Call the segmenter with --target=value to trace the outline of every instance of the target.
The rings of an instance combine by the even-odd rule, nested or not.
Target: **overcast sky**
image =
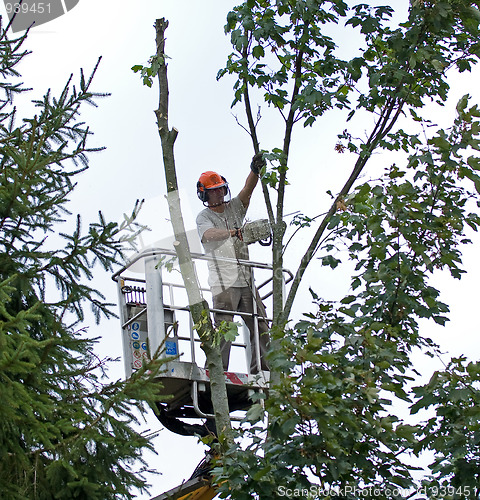
[[[106,146],[106,150],[91,157],[90,170],[83,174],[72,200],[71,210],[82,214],[85,223],[94,219],[100,208],[108,218],[119,220],[122,214],[131,210],[136,199],[147,199],[144,217],[153,230],[143,238],[146,244],[163,238],[170,233],[164,197],[165,189],[159,137],[156,128],[154,112],[158,104],[158,89],[144,87],[130,68],[136,64],[144,64],[155,51],[154,19],[165,17],[171,22],[167,32],[166,51],[169,55],[170,125],[180,130],[175,149],[179,183],[187,229],[194,229],[195,215],[202,207],[195,194],[195,185],[200,173],[206,170],[217,170],[227,177],[234,195],[243,186],[253,151],[248,136],[237,124],[230,109],[232,81],[227,78],[216,83],[216,73],[223,65],[229,52],[229,43],[223,32],[227,11],[236,3],[231,0],[210,0],[206,2],[169,0],[114,1],[80,0],[79,4],[64,16],[32,30],[26,45],[32,52],[20,67],[26,85],[34,88],[30,98],[40,98],[49,87],[58,92],[72,72],[76,81],[81,67],[88,75],[101,55],[102,59],[93,87],[95,91],[111,93],[111,97],[99,101],[99,107],[84,110],[83,117],[95,134],[90,145]],[[329,206],[326,190],[336,193],[347,177],[354,157],[339,157],[334,151],[336,135],[341,132],[342,123],[330,115],[316,127],[295,134],[291,160],[300,167],[292,174],[286,212],[299,210],[311,216],[319,214]],[[478,326],[475,315],[480,275],[472,247],[465,251],[465,264],[470,273],[461,282],[439,277],[437,282],[445,286],[444,299],[452,308],[451,321],[446,328],[428,328],[436,341],[452,354],[466,353],[479,359]],[[186,480],[203,456],[204,448],[195,439],[176,436],[163,429],[156,441],[158,456],[148,458],[150,466],[163,474],[153,479],[152,497]],[[313,286],[324,298],[335,298],[346,291],[345,284],[334,272],[313,267],[302,289]],[[103,337],[98,349],[101,355],[121,356],[120,330],[118,321],[112,320],[90,328],[90,334]],[[474,102],[478,102],[477,70],[473,77],[463,76],[452,81],[452,105],[434,118],[440,120],[447,117],[459,97],[467,92],[474,93]],[[266,116],[260,130],[261,147],[270,148],[280,144],[281,136],[275,135],[275,128]],[[294,269],[309,237],[303,235],[287,257],[286,266]],[[99,273],[97,284],[112,302],[116,302],[116,291],[110,277]],[[250,220],[264,217],[263,200],[259,189],[255,194],[249,213]],[[254,249],[252,259],[269,260],[268,252],[259,247]],[[120,362],[111,370],[112,378],[123,377],[123,366]],[[152,417],[144,426],[153,430],[162,428]],[[297,315],[310,307],[307,299],[296,309]],[[31,109],[26,101],[19,114],[27,114]]]

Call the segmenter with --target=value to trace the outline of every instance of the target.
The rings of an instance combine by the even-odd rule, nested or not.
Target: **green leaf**
[[[470,156],[467,160],[468,165],[474,170],[480,170],[480,159],[479,157]]]
[[[251,423],[255,423],[263,420],[265,411],[261,404],[253,404],[248,410],[245,417],[245,420]]]
[[[234,322],[227,322],[223,323],[222,321],[222,327],[221,331],[224,336],[225,341],[230,342],[234,342],[239,332],[238,333],[238,328],[241,324]]]
[[[410,410],[411,414],[415,414],[416,413],[421,409],[427,408],[436,403],[437,403],[437,399],[435,395],[431,394],[427,394],[421,398],[415,403],[412,405]]]
[[[263,47],[264,46],[258,45],[254,47],[252,51],[252,55],[257,59],[259,59],[265,56],[265,52]]]
[[[332,268],[333,269],[337,267],[340,262],[341,264],[341,260],[337,259],[331,255],[327,255],[321,259],[323,267],[324,266],[328,266]]]
[[[469,95],[464,95],[458,102],[456,106],[456,109],[458,113],[462,113],[465,109],[468,104]]]

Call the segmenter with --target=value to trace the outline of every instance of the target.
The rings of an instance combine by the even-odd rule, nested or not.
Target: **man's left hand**
[[[252,161],[250,166],[251,170],[254,174],[258,175],[260,174],[260,170],[266,165],[266,161],[263,157],[263,153],[260,152],[253,156]]]

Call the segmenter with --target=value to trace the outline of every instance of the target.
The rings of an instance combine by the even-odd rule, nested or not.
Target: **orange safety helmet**
[[[228,183],[224,177],[215,172],[211,171],[206,172],[202,173],[197,183],[197,195],[200,200],[204,203],[208,201],[208,190],[215,189],[221,187],[225,187],[225,195],[229,192]]]

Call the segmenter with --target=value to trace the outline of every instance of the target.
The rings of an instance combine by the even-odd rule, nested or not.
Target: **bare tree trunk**
[[[176,241],[175,246],[182,276],[187,292],[191,314],[202,343],[202,348],[206,354],[210,380],[212,400],[218,436],[223,435],[226,447],[231,442],[232,432],[224,373],[219,345],[214,345],[215,332],[211,321],[208,303],[203,299],[198,281],[190,251],[184,225],[179,197],[174,156],[174,145],[178,132],[175,128],[169,131],[168,122],[168,83],[164,49],[165,43],[165,31],[168,26],[168,22],[163,18],[155,21],[156,35],[156,57],[160,65],[158,76],[160,91],[159,108],[155,111],[159,133],[161,140],[164,166],[167,188],[167,197],[172,224]]]

